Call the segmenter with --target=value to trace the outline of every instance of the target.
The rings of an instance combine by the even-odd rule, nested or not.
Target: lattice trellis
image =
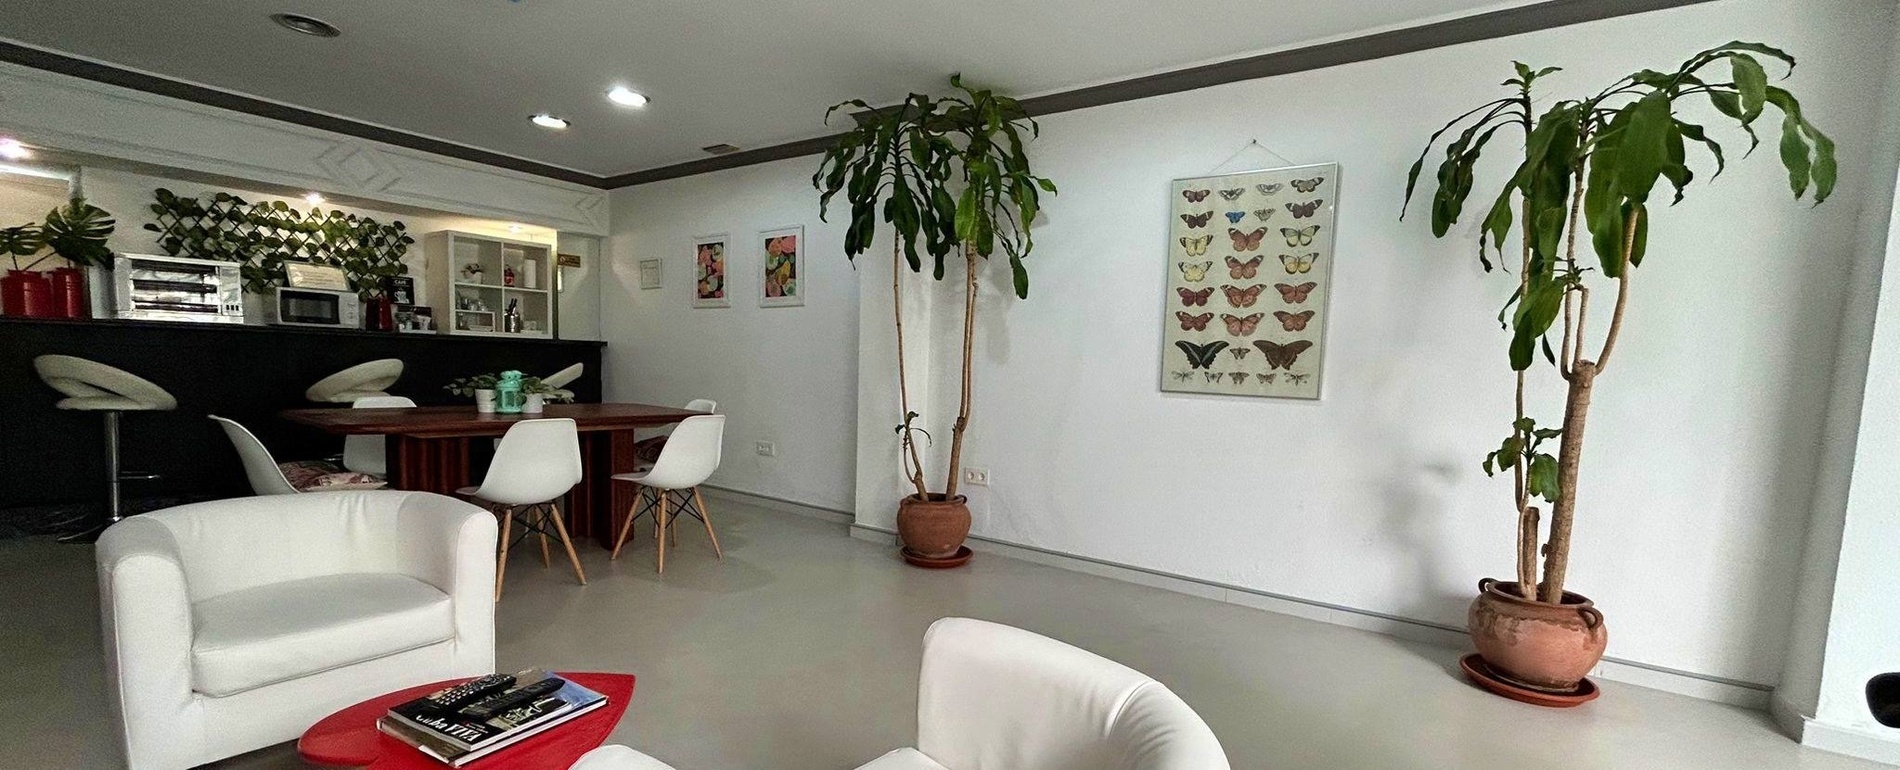
[[[247,291],[262,292],[285,282],[285,262],[294,261],[339,266],[345,273],[353,290],[366,297],[380,292],[385,278],[407,274],[402,258],[414,241],[400,220],[385,224],[373,218],[314,208],[304,213],[281,201],[253,203],[222,191],[194,197],[182,197],[159,187],[149,208],[156,220],[143,228],[158,234],[157,245],[168,255],[239,262]]]

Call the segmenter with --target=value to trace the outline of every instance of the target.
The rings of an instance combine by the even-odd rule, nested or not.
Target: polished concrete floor
[[[627,671],[639,675],[635,696],[614,738],[688,770],[823,770],[848,768],[911,740],[915,727],[914,704],[921,635],[931,621],[946,615],[977,616],[1042,632],[1128,664],[1170,685],[1205,717],[1239,769],[1300,768],[1871,768],[1875,765],[1799,747],[1775,731],[1763,713],[1607,681],[1602,699],[1574,711],[1544,710],[1491,697],[1462,681],[1455,668],[1456,651],[984,554],[960,571],[928,572],[906,567],[889,548],[848,538],[843,526],[713,499],[726,559],[716,562],[702,532],[683,529],[664,578],[654,573],[652,538],[643,537],[614,563],[599,549],[583,549],[591,584],[581,588],[560,564],[544,572],[533,554],[517,553],[498,619],[501,666]],[[0,726],[0,768],[109,768],[119,761],[107,728],[90,548],[0,540]],[[287,744],[219,763],[218,768],[298,768]]]

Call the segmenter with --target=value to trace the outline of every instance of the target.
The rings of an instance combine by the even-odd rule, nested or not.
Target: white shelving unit
[[[555,255],[552,245],[456,231],[438,231],[425,237],[424,244],[430,278],[428,300],[443,334],[547,339],[554,337],[556,299],[552,290]],[[510,303],[514,303],[524,323],[521,332],[503,332],[503,316]]]

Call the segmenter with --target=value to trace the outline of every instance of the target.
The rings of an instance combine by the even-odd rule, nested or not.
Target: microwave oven
[[[243,323],[245,314],[242,282],[239,263],[154,255],[122,254],[115,258],[111,279],[111,299],[115,317],[140,320]]]
[[[354,329],[363,329],[363,320],[360,298],[353,292],[309,288],[279,287],[274,290],[268,306],[268,322],[277,325]]]

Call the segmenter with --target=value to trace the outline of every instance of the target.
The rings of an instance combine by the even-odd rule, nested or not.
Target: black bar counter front
[[[148,379],[178,399],[176,412],[125,412],[121,424],[121,461],[124,471],[162,474],[156,481],[126,483],[127,500],[149,497],[233,497],[251,493],[232,444],[205,415],[214,414],[239,421],[255,432],[280,461],[318,459],[340,452],[340,439],[280,419],[281,410],[318,405],[305,401],[305,390],[324,376],[373,359],[394,358],[405,361],[404,375],[388,392],[415,400],[421,406],[468,402],[442,389],[453,378],[512,369],[542,377],[579,362],[587,367],[582,379],[568,386],[582,403],[600,401],[603,343],[242,325],[0,317],[0,507],[0,518],[10,509],[104,500],[105,492],[104,420],[100,413],[55,408],[62,396],[39,380],[32,359],[43,354],[65,354],[97,361]]]

